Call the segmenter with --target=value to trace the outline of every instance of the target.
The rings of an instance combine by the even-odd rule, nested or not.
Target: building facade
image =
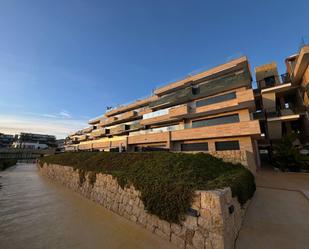
[[[20,134],[16,136],[16,140],[14,142],[12,146],[13,148],[32,149],[42,149],[53,148],[57,147],[56,141],[56,137],[52,135],[37,134],[29,133],[20,133]]]
[[[147,151],[166,150],[174,152],[206,152],[228,161],[241,163],[254,172],[259,164],[259,158],[257,141],[260,137],[260,127],[259,120],[254,120],[252,114],[256,111],[254,93],[252,87],[252,79],[247,58],[241,57],[201,73],[188,77],[155,90],[152,96],[112,110],[108,110],[104,115],[89,121],[89,127],[69,135],[65,143],[66,150],[89,150],[112,151]]]
[[[15,138],[14,135],[7,134],[1,133],[0,134],[0,148],[8,148],[12,146],[14,139]]]
[[[255,74],[257,83],[257,87],[254,91],[257,112],[253,116],[259,120],[261,129],[262,136],[258,141],[259,149],[265,153],[270,159],[274,148],[274,145],[281,141],[282,137],[288,134],[293,133],[297,134],[298,139],[296,142],[300,147],[308,145],[309,141],[309,117],[308,113],[309,107],[309,49],[309,45],[302,47],[298,53],[285,59],[286,71],[283,75],[279,75],[276,63],[266,64],[255,68]]]

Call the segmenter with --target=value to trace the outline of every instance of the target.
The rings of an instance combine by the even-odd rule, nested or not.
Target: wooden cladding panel
[[[164,115],[152,118],[146,119],[141,120],[140,123],[142,125],[148,125],[158,123],[165,122],[171,120],[170,117],[170,115],[168,114],[166,115]]]
[[[133,136],[129,136],[128,139],[128,144],[132,144],[149,143],[160,142],[164,142],[168,140],[169,136],[168,132],[161,132],[163,133],[147,134]]]
[[[189,111],[189,108],[187,104],[186,104],[173,108],[172,107],[169,111],[169,116],[172,117],[182,117],[188,115]]]
[[[260,131],[259,121],[256,120],[252,121],[247,121],[231,124],[227,124],[212,126],[196,128],[174,131],[171,134],[171,140],[174,141],[180,140],[197,139],[209,138],[224,137],[242,136],[259,135]]]
[[[97,142],[93,142],[93,148],[96,149],[104,148],[108,148],[110,143],[109,141],[101,141]]]

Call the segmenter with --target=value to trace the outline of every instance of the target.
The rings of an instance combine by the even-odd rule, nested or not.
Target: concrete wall
[[[68,166],[52,165],[45,164],[42,168],[38,166],[40,173],[58,182],[92,200],[100,204],[104,207],[126,218],[178,246],[178,248],[195,249],[209,248],[212,249],[230,249],[234,248],[234,242],[239,232],[247,205],[241,207],[236,198],[232,198],[231,190],[228,188],[220,190],[208,191],[196,191],[192,208],[199,213],[198,217],[187,215],[185,220],[181,225],[167,222],[158,218],[158,217],[150,214],[144,209],[144,205],[140,198],[140,193],[132,186],[122,189],[111,175],[101,174],[96,174],[96,180],[92,185],[89,180],[92,173],[88,172],[84,183],[80,184],[79,172]]]

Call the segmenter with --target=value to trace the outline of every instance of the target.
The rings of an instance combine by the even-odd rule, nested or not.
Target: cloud
[[[32,112],[23,112],[24,115],[38,117],[52,118],[65,119],[73,119],[72,115],[67,111],[65,110],[63,110],[58,113],[44,113],[44,114]],[[82,119],[84,119],[83,117]]]
[[[46,114],[47,116],[43,114],[40,118],[39,116],[35,117],[18,115],[0,115],[0,132],[10,134],[16,134],[22,132],[26,132],[46,134],[54,135],[58,138],[64,138],[70,133],[77,130],[81,129],[86,126],[88,120],[78,119],[67,119],[59,117],[55,117],[52,115]]]
[[[43,117],[54,118],[58,117],[57,116],[52,114],[42,114]]]
[[[72,118],[71,114],[68,112],[64,110],[63,110],[60,112],[59,113],[60,116],[66,118],[70,118],[68,119]]]

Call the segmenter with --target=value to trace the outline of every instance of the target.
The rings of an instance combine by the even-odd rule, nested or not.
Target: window
[[[215,145],[216,151],[235,150],[239,150],[240,149],[239,142],[240,141],[222,141],[220,142],[215,142]]]
[[[200,90],[198,86],[193,86],[192,89],[192,94],[195,95],[199,94],[200,92]]]
[[[238,114],[234,114],[232,115],[224,116],[213,118],[202,120],[193,121],[192,124],[192,128],[202,127],[207,126],[211,126],[223,124],[234,123],[239,122],[239,116]]]
[[[208,151],[208,144],[207,142],[204,142],[200,143],[195,143],[185,144],[181,144],[181,151]]]
[[[199,107],[204,106],[221,102],[233,99],[237,98],[236,97],[236,93],[234,92],[233,92],[226,94],[217,96],[210,98],[200,100],[196,102],[196,107]]]
[[[275,78],[275,76],[271,76],[264,78],[265,84],[265,86],[274,86],[276,81]]]

